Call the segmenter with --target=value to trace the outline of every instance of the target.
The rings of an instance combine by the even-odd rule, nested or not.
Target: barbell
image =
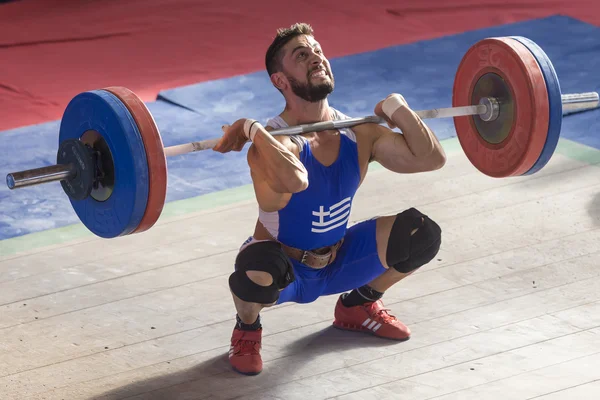
[[[124,87],[109,87],[77,94],[67,105],[60,124],[57,164],[7,174],[7,186],[12,189],[59,181],[81,222],[95,235],[105,238],[112,238],[146,231],[156,223],[164,207],[167,189],[167,157],[211,149],[219,142],[218,138],[164,147],[159,130],[148,108],[135,93]],[[467,158],[482,173],[496,178],[534,174],[544,167],[553,155],[559,139],[563,115],[598,108],[600,100],[597,92],[562,94],[557,75],[548,56],[536,43],[524,37],[495,37],[481,40],[469,48],[459,64],[453,86],[452,107],[415,111],[420,118],[453,118],[458,138]],[[304,124],[270,131],[272,135],[293,135],[347,128],[366,123],[381,124],[386,121],[376,115],[339,120]]]

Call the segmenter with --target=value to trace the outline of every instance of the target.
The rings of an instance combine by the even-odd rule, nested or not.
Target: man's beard
[[[334,89],[334,80],[329,71],[327,69],[326,73],[330,80],[329,82],[317,84],[318,85],[313,84],[310,79],[310,73],[309,75],[307,84],[301,83],[292,77],[287,75],[287,77],[291,85],[292,91],[299,97],[309,102],[317,102],[325,99]]]

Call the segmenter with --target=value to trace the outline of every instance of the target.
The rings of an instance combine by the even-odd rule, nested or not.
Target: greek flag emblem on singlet
[[[351,197],[347,197],[334,205],[329,206],[326,211],[325,206],[319,206],[318,211],[312,211],[313,218],[312,223],[311,232],[316,233],[322,233],[327,232],[345,224],[348,220],[350,212],[351,202]]]

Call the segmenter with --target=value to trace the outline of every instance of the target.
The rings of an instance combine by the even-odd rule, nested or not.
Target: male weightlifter
[[[445,154],[435,135],[410,108],[401,95],[391,94],[375,106],[375,114],[385,119],[390,128],[376,124],[362,124],[352,128],[291,136],[272,136],[269,132],[280,127],[349,118],[328,105],[327,97],[334,90],[334,80],[330,65],[309,24],[300,23],[279,30],[266,55],[266,68],[272,83],[282,94],[286,103],[280,115],[268,121],[265,127],[253,119],[241,119],[224,128],[224,135],[214,149],[219,152],[240,151],[248,140],[252,142],[247,157],[259,210],[255,231],[241,247],[229,283],[237,313],[228,358],[235,371],[254,376],[262,371],[260,310],[264,307],[287,302],[309,303],[324,295],[340,294],[334,313],[334,326],[343,329],[366,332],[388,339],[407,340],[411,331],[384,308],[381,298],[387,289],[433,259],[440,249],[441,229],[434,221],[414,208],[393,215],[378,217],[347,227],[354,196],[366,175],[369,163],[375,161],[395,173],[412,173],[436,170],[445,165]],[[402,131],[402,135],[391,130],[396,127]]]

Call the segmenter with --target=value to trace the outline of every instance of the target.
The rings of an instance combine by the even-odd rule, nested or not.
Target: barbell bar
[[[7,174],[7,186],[11,189],[19,188],[68,179],[73,177],[76,172],[71,163],[66,165],[55,165],[11,173]],[[329,130],[348,128],[361,124],[370,123],[379,124],[385,122],[381,117],[373,116],[360,117],[343,120],[328,121],[298,125],[269,131],[272,136],[292,135]],[[415,112],[422,118],[440,118],[464,115],[481,115],[486,114],[488,109],[485,104],[474,106],[457,107],[420,111]],[[220,138],[214,138],[205,140],[192,142],[166,147],[164,149],[165,157],[171,157],[211,149],[219,142]]]
[[[55,165],[22,171],[9,173],[6,178],[8,188],[13,189],[70,179],[78,172],[72,164]],[[485,121],[493,121],[499,116],[500,102],[494,98],[484,98],[479,105],[441,108],[414,111],[422,119],[449,118],[463,116],[479,116]],[[283,135],[295,135],[347,128],[366,123],[382,124],[386,121],[378,116],[372,115],[370,116],[297,125],[273,130],[269,133],[274,136]],[[586,93],[566,94],[562,95],[563,115],[594,109],[600,107],[600,95],[596,92],[584,92]],[[171,157],[211,149],[217,144],[220,138],[214,138],[166,147],[164,149],[165,157]]]

